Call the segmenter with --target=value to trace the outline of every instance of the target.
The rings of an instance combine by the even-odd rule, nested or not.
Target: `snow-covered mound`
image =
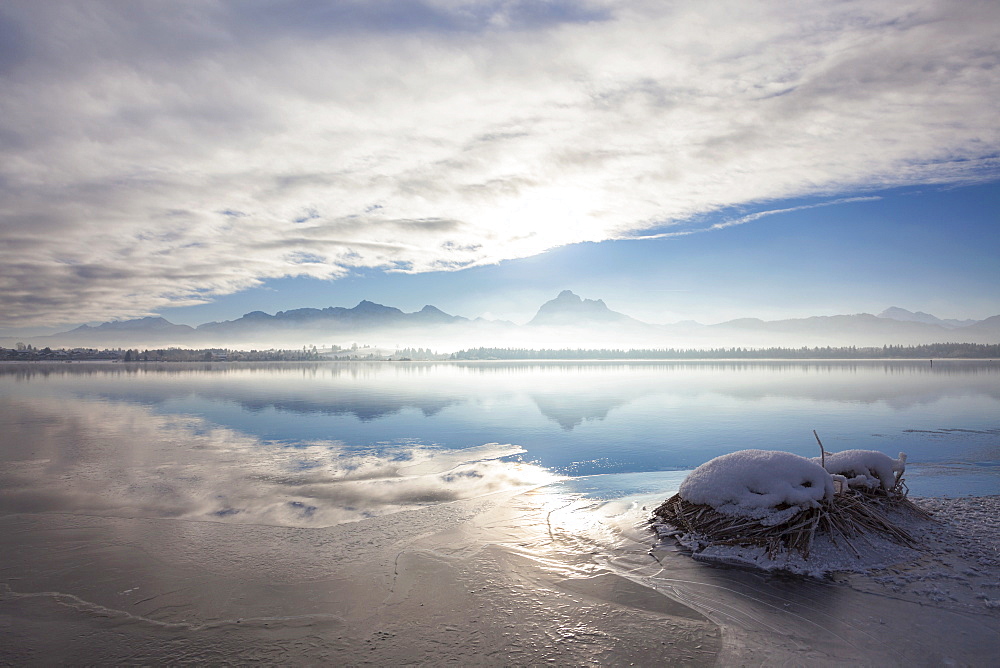
[[[686,478],[679,490],[679,496],[687,502],[710,506],[722,514],[758,519],[763,524],[775,524],[785,521],[803,509],[818,507],[821,501],[831,499],[834,494],[833,478],[822,466],[807,458],[786,452],[751,449],[732,453],[715,458],[698,467]]]
[[[899,453],[899,458],[895,460],[881,452],[869,450],[846,450],[835,453],[826,453],[824,465],[828,473],[845,478],[848,487],[874,489],[880,487],[884,490],[893,489],[898,478],[905,471],[906,453]],[[818,464],[822,461],[820,457],[811,460]]]
[[[915,546],[915,538],[896,522],[901,519],[929,517],[907,499],[902,477],[906,457],[902,452],[896,461],[881,452],[854,450],[825,455],[825,469],[821,461],[779,451],[743,450],[715,458],[692,471],[677,492],[654,510],[651,523],[660,536],[674,536],[680,544],[690,549],[694,558],[770,568],[775,567],[806,573],[821,572],[806,564],[814,547],[825,555],[820,560],[825,564],[833,564],[831,554],[842,550],[859,560],[863,553],[851,540],[860,536],[868,553],[890,543],[907,548]]]

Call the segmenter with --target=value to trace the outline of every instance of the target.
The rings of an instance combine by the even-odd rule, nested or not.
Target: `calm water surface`
[[[537,484],[558,475],[573,478],[565,484],[598,496],[644,492],[676,484],[686,471],[716,456],[739,449],[769,448],[816,456],[815,428],[828,451],[861,448],[909,454],[908,478],[913,494],[1000,494],[1000,363],[990,361],[796,362],[393,363],[224,364],[10,364],[0,366],[0,459],[3,463],[0,511],[77,510],[114,513],[126,508],[156,516],[200,516],[293,524],[334,523],[404,507],[482,494],[508,485]]]

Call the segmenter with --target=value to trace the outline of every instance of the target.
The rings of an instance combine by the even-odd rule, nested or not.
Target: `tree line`
[[[939,343],[912,346],[886,345],[879,347],[810,347],[792,348],[772,347],[760,348],[734,347],[706,349],[680,349],[674,348],[652,349],[542,349],[481,347],[448,354],[440,354],[424,348],[403,348],[396,351],[396,359],[411,360],[449,360],[465,361],[488,360],[673,360],[696,359],[979,359],[1000,358],[1000,344]],[[22,344],[13,349],[0,348],[0,361],[94,361],[147,362],[250,361],[316,361],[329,360],[332,353],[321,353],[313,346],[300,349],[236,350],[218,348],[206,349],[189,349],[173,348],[149,350],[127,349],[64,349],[38,348]],[[367,347],[348,350],[336,346],[331,356],[343,359],[382,359],[381,355],[365,354]]]
[[[129,363],[150,362],[246,361],[315,361],[329,359],[317,351],[315,347],[298,350],[277,349],[242,351],[217,348],[209,349],[191,349],[173,348],[148,350],[130,349],[93,349],[87,348],[65,349],[38,348],[23,345],[13,349],[0,348],[0,361],[112,361]]]
[[[731,359],[893,359],[966,358],[977,359],[1000,358],[1000,344],[950,343],[939,343],[912,346],[886,345],[879,347],[859,347],[855,346],[837,347],[808,347],[794,348],[772,347],[760,348],[736,347],[705,349],[574,349],[478,348],[459,351],[450,355],[452,360],[636,360]]]

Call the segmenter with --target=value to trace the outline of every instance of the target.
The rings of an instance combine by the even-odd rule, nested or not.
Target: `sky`
[[[158,314],[183,325],[236,318],[249,311],[352,305],[365,298],[413,312],[428,303],[455,314],[524,321],[564,288],[648,322],[716,322],[739,317],[778,318],[879,311],[891,305],[964,320],[1000,314],[1000,122],[1000,4],[974,1],[658,2],[456,2],[444,0],[381,2],[13,2],[0,4],[0,333],[62,330],[80,324]]]

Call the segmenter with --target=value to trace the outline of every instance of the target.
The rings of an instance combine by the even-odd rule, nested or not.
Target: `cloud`
[[[0,7],[0,82],[5,92],[0,101],[0,313],[5,327],[142,315],[169,306],[198,303],[288,274],[335,279],[363,266],[410,272],[455,269],[535,254],[564,244],[634,236],[725,207],[760,204],[792,196],[837,194],[905,184],[966,182],[996,177],[1000,129],[995,122],[1000,11],[993,2],[808,2],[782,7],[735,2],[691,3],[441,2],[361,3],[16,3]]]
[[[703,227],[655,234],[634,236],[630,238],[636,240],[648,240],[690,235],[696,233],[727,228],[752,222],[767,216],[849,203],[881,200],[879,196],[858,196],[838,199],[811,204],[761,211],[716,223]]]

